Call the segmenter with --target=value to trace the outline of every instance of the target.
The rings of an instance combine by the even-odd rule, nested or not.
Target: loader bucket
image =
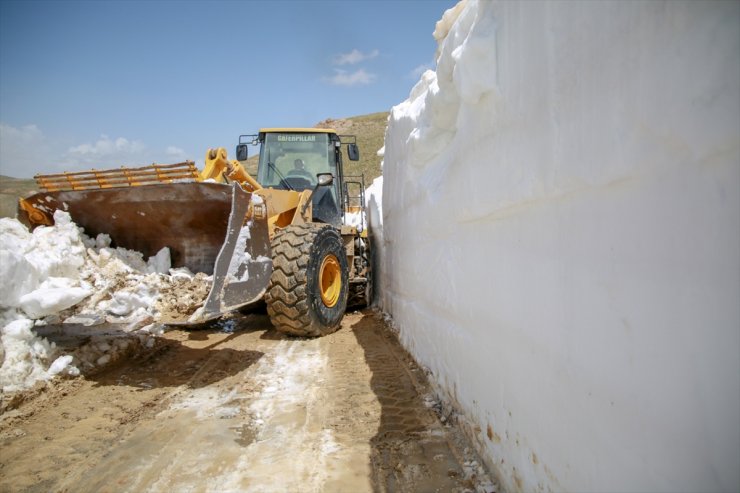
[[[237,184],[227,185],[218,183],[187,182],[183,183],[161,183],[131,187],[105,188],[40,192],[26,199],[19,210],[19,220],[29,226],[38,221],[39,213],[50,220],[55,210],[67,210],[75,223],[83,228],[88,236],[94,237],[101,232],[110,235],[113,246],[140,251],[147,257],[153,256],[164,247],[169,247],[173,267],[187,267],[192,271],[213,274],[213,284],[199,321],[215,318],[227,311],[258,301],[264,294],[272,269],[267,222],[266,218],[248,217],[249,233],[239,236],[250,205],[251,194],[245,191]],[[36,214],[34,221],[29,217]]]

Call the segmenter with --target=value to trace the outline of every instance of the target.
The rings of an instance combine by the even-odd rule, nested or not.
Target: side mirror
[[[248,157],[248,145],[246,144],[239,144],[236,148],[236,159],[239,161],[246,161]]]
[[[332,184],[334,179],[334,176],[330,173],[320,173],[318,174],[317,175],[317,188],[323,186],[327,186]]]
[[[347,149],[349,158],[351,161],[355,161],[359,160],[359,150],[356,143],[349,143]]]
[[[315,193],[320,187],[325,186],[331,185],[333,183],[334,177],[331,173],[317,173],[317,183],[311,193]],[[307,200],[301,209],[301,215],[305,214],[308,206],[311,202],[311,200]]]

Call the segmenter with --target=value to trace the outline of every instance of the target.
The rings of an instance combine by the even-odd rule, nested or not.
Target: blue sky
[[[36,173],[191,160],[201,163],[208,147],[226,147],[231,155],[240,133],[251,133],[264,126],[310,126],[328,117],[336,118],[385,111],[404,100],[425,66],[432,69],[436,43],[432,36],[436,21],[456,0],[378,1],[275,1],[271,2],[131,1],[0,1],[0,174],[27,178]]]

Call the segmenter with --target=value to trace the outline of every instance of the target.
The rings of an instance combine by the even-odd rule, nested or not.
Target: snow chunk
[[[57,358],[51,365],[47,371],[47,376],[54,376],[69,368],[73,360],[73,356],[69,355],[65,355]]]
[[[179,278],[191,280],[196,275],[186,267],[179,268],[169,268],[169,275],[175,279]]]
[[[111,239],[109,235],[101,233],[102,234],[98,234],[95,240],[95,245],[98,249],[105,248],[109,247],[111,243]]]
[[[171,266],[171,260],[170,251],[168,247],[164,247],[154,256],[149,258],[147,262],[147,268],[148,272],[152,273],[167,274]]]
[[[145,309],[155,304],[157,292],[155,286],[143,282],[132,287],[116,291],[108,301],[101,302],[98,306],[113,315],[122,316],[129,315],[141,308]]]
[[[89,286],[80,286],[78,281],[62,277],[50,277],[43,282],[37,289],[20,297],[18,304],[21,309],[30,317],[35,319],[50,315],[75,305],[90,295],[93,292]]]
[[[105,318],[101,314],[93,313],[79,313],[79,314],[68,317],[64,319],[63,323],[68,324],[79,324],[85,326],[92,326],[101,324],[105,322]]]

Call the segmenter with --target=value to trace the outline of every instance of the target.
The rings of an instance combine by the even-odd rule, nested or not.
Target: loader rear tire
[[[265,298],[268,314],[277,331],[296,336],[315,337],[332,333],[338,329],[347,306],[349,268],[341,236],[331,225],[315,224],[291,225],[277,232],[271,243],[273,262],[273,271]]]

